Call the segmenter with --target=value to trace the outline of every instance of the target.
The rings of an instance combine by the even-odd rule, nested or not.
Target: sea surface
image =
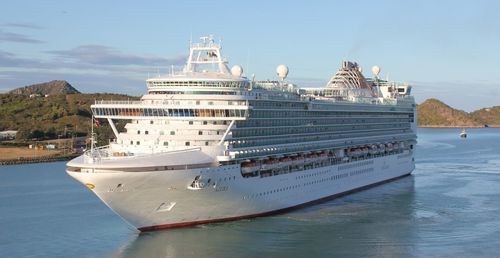
[[[500,257],[500,129],[468,129],[469,138],[459,139],[460,129],[419,129],[416,156],[417,166],[412,175],[398,180],[321,204],[275,216],[146,233],[141,234],[122,220],[97,199],[91,192],[68,176],[64,170],[65,162],[7,166],[0,166],[0,257]]]

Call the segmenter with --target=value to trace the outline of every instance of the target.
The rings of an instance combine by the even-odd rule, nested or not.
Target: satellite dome
[[[380,72],[380,70],[381,70],[379,66],[375,65],[372,67],[372,73],[376,76],[378,76]]]
[[[243,73],[243,68],[239,65],[234,65],[231,69],[231,74],[234,76],[241,77],[241,76]]]
[[[282,64],[277,66],[276,70],[278,77],[280,77],[282,79],[286,78],[289,71],[288,67],[285,65]]]

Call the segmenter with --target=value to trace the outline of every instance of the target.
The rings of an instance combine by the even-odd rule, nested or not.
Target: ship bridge
[[[190,53],[185,66],[181,71],[175,71],[172,69],[169,75],[155,78],[151,78],[147,80],[148,90],[150,94],[211,94],[232,95],[239,91],[247,91],[250,87],[250,81],[244,76],[242,66],[236,65],[229,69],[227,65],[228,63],[226,59],[222,57],[220,44],[215,43],[212,35],[204,37],[201,37],[202,43],[192,43],[190,46]]]

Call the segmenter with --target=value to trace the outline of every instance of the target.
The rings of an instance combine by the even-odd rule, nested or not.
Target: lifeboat
[[[399,144],[400,143],[397,142],[393,143],[393,148],[394,150],[398,150],[399,148]]]
[[[322,151],[324,152],[319,152],[321,153],[317,156],[319,156],[319,160],[324,160],[328,159],[328,152],[326,151]]]
[[[350,149],[353,151],[351,152],[353,157],[359,157],[363,155],[363,151],[361,147],[357,147],[359,148],[354,148]]]
[[[274,158],[270,158],[266,160],[265,160],[262,165],[262,169],[264,170],[275,169],[279,166],[279,160]]]
[[[254,161],[249,161],[247,162],[243,162],[241,165],[241,169],[242,173],[253,173],[257,171],[261,168],[261,166],[260,162]]]
[[[318,155],[316,154],[310,154],[306,155],[306,157],[305,162],[308,163],[316,162],[318,159]]]
[[[378,148],[379,146],[379,153],[384,153],[386,149],[384,144],[379,144]]]
[[[292,159],[289,157],[286,157],[282,158],[278,161],[280,161],[280,165],[283,166],[288,166],[292,165]]]
[[[393,144],[391,143],[387,143],[386,146],[386,150],[389,152],[393,150]]]
[[[371,145],[369,150],[369,154],[374,155],[376,155],[378,153],[378,149],[376,145]]]
[[[292,165],[302,165],[304,162],[304,157],[301,155],[293,157],[292,158]]]

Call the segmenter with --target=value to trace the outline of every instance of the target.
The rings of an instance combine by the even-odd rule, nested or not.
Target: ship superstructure
[[[92,148],[83,155],[69,162],[67,172],[88,187],[109,207],[141,231],[244,218],[274,213],[410,174],[414,168],[413,149],[416,142],[415,107],[410,85],[385,81],[378,78],[379,67],[373,67],[375,79],[365,79],[357,63],[346,61],[323,89],[303,89],[285,81],[289,69],[283,65],[277,67],[278,81],[260,81],[250,80],[243,76],[243,69],[237,65],[229,69],[221,54],[221,46],[210,37],[203,37],[201,43],[191,44],[189,57],[183,70],[147,80],[148,93],[138,101],[97,101],[91,108],[96,119],[107,120],[116,137],[108,146]],[[129,120],[123,132],[118,131],[113,123],[117,120]]]

